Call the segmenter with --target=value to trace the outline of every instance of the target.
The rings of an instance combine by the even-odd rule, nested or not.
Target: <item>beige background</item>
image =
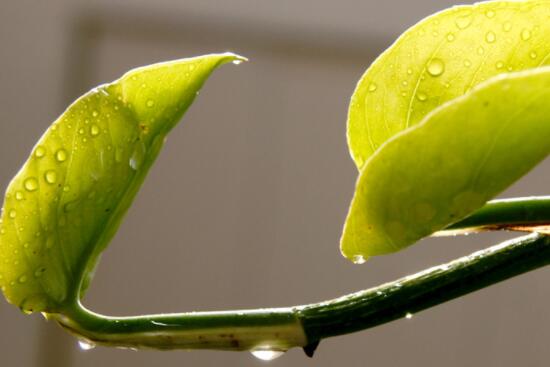
[[[248,56],[252,62],[237,67],[228,65],[214,74],[180,126],[176,128],[113,243],[106,252],[85,303],[95,311],[115,315],[293,305],[317,301],[359,290],[479,249],[506,237],[503,233],[447,239],[431,239],[391,257],[373,259],[363,266],[354,266],[339,256],[338,240],[356,175],[345,145],[345,121],[347,101],[359,76],[374,57],[408,26],[424,16],[452,4],[452,0],[320,1],[291,0],[185,1],[166,0],[156,1],[17,1],[3,0],[0,15],[0,183],[4,188],[43,131],[71,100],[99,83],[112,80],[131,67],[163,60],[229,50]],[[403,320],[360,333],[323,341],[313,361],[305,357],[300,350],[293,350],[271,364],[275,366],[547,366],[550,355],[547,345],[550,334],[548,269],[543,269],[415,315],[412,320]],[[0,366],[255,366],[265,364],[244,353],[218,352],[139,352],[102,348],[86,352],[79,350],[74,339],[37,316],[27,317],[2,300],[0,304]],[[548,161],[508,191],[507,195],[547,194]]]

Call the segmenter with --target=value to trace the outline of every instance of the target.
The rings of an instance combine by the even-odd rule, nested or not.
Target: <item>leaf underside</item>
[[[18,306],[24,311],[59,312],[66,304],[73,303],[81,297],[87,287],[100,254],[114,234],[161,148],[168,133],[181,118],[212,71],[220,65],[230,61],[244,60],[237,55],[226,53],[166,62],[132,70],[114,82],[99,86],[78,99],[49,127],[32,151],[30,157],[10,183],[5,196],[0,231],[0,285],[8,301]]]
[[[522,176],[548,154],[548,136],[536,110],[549,112],[537,96],[545,94],[547,71],[543,66],[550,63],[550,0],[540,1],[498,1],[455,7],[431,16],[411,28],[374,62],[360,80],[352,97],[348,117],[348,142],[351,154],[360,172],[355,194],[345,226],[341,246],[344,255],[359,262],[370,256],[394,252],[470,214]],[[498,75],[538,69],[534,74],[517,74],[499,80]],[[502,121],[507,121],[508,127],[503,128]],[[484,81],[489,83],[476,90]]]

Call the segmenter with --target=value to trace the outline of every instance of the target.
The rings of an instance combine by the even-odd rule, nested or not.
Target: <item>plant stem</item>
[[[77,304],[67,309],[64,315],[50,315],[62,325],[82,338],[105,345],[138,348],[146,347],[164,349],[182,348],[187,349],[213,349],[236,350],[256,349],[285,350],[294,347],[305,347],[310,354],[314,345],[325,338],[362,330],[405,317],[409,313],[414,313],[523,273],[550,264],[550,237],[537,234],[533,234],[497,245],[450,262],[380,286],[325,302],[286,308],[239,311],[191,313],[114,318],[96,314]]]
[[[492,230],[503,230],[501,229],[524,231],[536,231],[550,234],[550,196],[543,196],[539,197],[529,197],[497,200],[491,201],[468,217],[448,227],[444,230],[435,234],[441,236]]]

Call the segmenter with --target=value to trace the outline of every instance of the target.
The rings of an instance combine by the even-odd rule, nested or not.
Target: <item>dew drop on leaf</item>
[[[367,261],[366,260],[362,255],[355,255],[354,257],[353,255],[352,262],[355,264],[363,264]]]
[[[96,136],[99,135],[100,131],[100,129],[97,125],[93,124],[94,125],[91,125],[90,129],[90,133],[92,136]]]
[[[524,29],[521,33],[521,39],[525,41],[529,40],[531,37],[531,31],[527,29]]]
[[[35,157],[37,158],[41,158],[45,156],[46,152],[45,148],[41,146],[38,146],[35,151]]]
[[[503,27],[502,27],[505,32],[509,32],[512,28],[512,23],[513,22],[507,21],[503,24]]]
[[[67,152],[63,149],[61,149],[57,151],[55,156],[57,161],[62,162],[66,161],[67,157]]]
[[[369,92],[373,92],[376,91],[377,87],[377,85],[376,84],[372,82],[372,83],[369,84],[368,88]]]
[[[36,178],[32,177],[28,178],[24,181],[24,187],[27,191],[32,192],[37,190],[38,188],[38,182]]]
[[[466,14],[468,15],[463,15],[458,17],[455,21],[456,26],[460,29],[465,29],[469,27],[472,21],[470,14]]]
[[[494,32],[490,31],[486,33],[485,39],[487,43],[494,43],[496,40],[496,34]]]
[[[431,76],[436,77],[440,76],[444,72],[445,68],[445,64],[442,60],[438,58],[435,58],[431,60],[430,61],[427,68],[428,72]]]
[[[147,107],[152,108],[154,106],[155,102],[151,99],[149,99],[146,103]]]
[[[17,214],[17,213],[15,209],[11,209],[9,212],[9,216],[11,219],[15,219]]]
[[[417,94],[417,99],[422,102],[426,101],[427,99],[427,95],[425,93],[421,92]]]
[[[53,170],[49,170],[45,172],[44,177],[47,183],[52,184],[54,184],[57,180],[57,172]]]

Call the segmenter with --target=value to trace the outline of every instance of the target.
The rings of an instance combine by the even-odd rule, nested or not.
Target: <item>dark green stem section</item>
[[[498,230],[502,229],[517,230],[527,230],[531,227],[548,227],[546,231],[550,230],[550,195],[549,196],[533,197],[506,199],[490,201],[483,207],[466,218],[448,227],[443,231],[438,233],[439,235],[454,234],[468,232],[474,232],[486,230]]]
[[[236,350],[264,349],[279,350],[312,345],[325,338],[367,329],[431,307],[515,276],[550,264],[550,237],[534,234],[506,242],[424,271],[377,287],[321,303],[285,308],[238,311],[174,314],[116,318],[99,315],[89,311],[77,304],[67,309],[64,315],[51,315],[60,323],[81,338],[105,345],[135,348],[182,349],[213,349]]]
[[[346,334],[366,329],[398,319],[404,318],[409,313],[415,313],[515,276],[550,264],[550,237],[534,234],[506,242],[441,265],[378,287],[319,304],[308,305],[298,308],[298,313],[309,341],[312,342],[329,337]]]

